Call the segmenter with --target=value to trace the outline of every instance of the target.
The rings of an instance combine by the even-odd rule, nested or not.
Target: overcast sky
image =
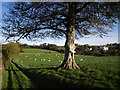
[[[75,43],[77,43],[81,45],[87,44],[92,45],[104,45],[108,43],[118,43],[118,24],[116,24],[113,30],[113,32],[109,32],[108,35],[108,37],[100,38],[101,37],[92,36],[88,38],[80,38],[79,40],[75,40]],[[37,44],[38,45],[44,43],[50,43],[62,46],[65,44],[65,38],[61,39],[55,39],[47,38],[44,40],[35,41],[31,41],[23,40],[24,39],[20,40],[21,43],[32,44],[30,45]],[[4,13],[8,13],[8,8],[7,8],[9,4],[10,3],[2,3],[4,2],[0,3],[0,7],[2,7],[2,11],[0,8],[0,12],[2,12],[1,15]],[[1,34],[0,35],[0,43],[4,43],[4,39],[5,40]],[[1,19],[0,21],[0,26],[1,24]]]

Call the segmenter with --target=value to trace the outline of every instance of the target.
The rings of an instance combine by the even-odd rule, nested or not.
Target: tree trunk
[[[73,2],[75,3],[71,2],[73,3],[69,3],[69,9],[68,16],[69,14],[68,19],[68,27],[67,25],[68,28],[66,34],[65,50],[65,54],[63,63],[59,66],[59,68],[70,69],[80,69],[80,68],[76,63],[74,58],[75,48],[74,40],[75,38],[75,27],[76,15],[77,3]]]
[[[80,69],[80,68],[76,63],[74,57],[75,50],[74,37],[74,31],[72,32],[67,35],[66,36],[65,50],[65,54],[63,63],[59,66],[59,68],[68,69]]]

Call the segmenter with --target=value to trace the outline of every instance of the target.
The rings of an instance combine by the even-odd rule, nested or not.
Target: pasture
[[[35,89],[44,88],[73,88],[92,89],[114,89],[119,90],[120,88],[119,84],[120,80],[119,65],[120,63],[119,56],[107,56],[101,57],[91,56],[79,55],[75,55],[75,57],[77,64],[82,68],[79,70],[57,70],[49,69],[47,68],[57,67],[62,63],[64,56],[64,54],[61,54],[57,52],[48,50],[40,49],[24,49],[24,52],[22,53],[17,57],[12,59],[10,66],[9,64],[9,69],[3,72],[3,88],[37,88]]]

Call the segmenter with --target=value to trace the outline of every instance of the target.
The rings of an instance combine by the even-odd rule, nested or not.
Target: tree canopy
[[[12,37],[16,37],[19,41],[20,38],[25,38],[29,39],[36,38],[41,37],[39,38],[52,37],[63,37],[65,33],[67,33],[68,28],[69,26],[71,15],[72,13],[76,13],[75,14],[75,18],[74,16],[75,22],[75,36],[77,37],[87,35],[91,35],[97,34],[101,36],[105,35],[114,25],[117,21],[120,16],[119,17],[120,6],[118,2],[91,2],[72,2],[73,5],[75,5],[75,7],[74,11],[70,11],[73,12],[71,13],[69,13],[69,8],[70,2],[46,2],[14,2],[16,3],[12,3],[10,8],[9,9],[9,14],[5,14],[3,17],[4,24],[3,29],[4,29],[3,34],[7,35],[8,38]]]

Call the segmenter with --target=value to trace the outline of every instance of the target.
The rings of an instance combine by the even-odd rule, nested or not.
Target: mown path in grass
[[[35,83],[32,83],[30,79],[20,70],[19,71],[19,67],[18,69],[15,64],[11,62],[10,63],[10,64],[7,70],[3,72],[3,86],[2,84],[3,89],[9,89],[7,90],[11,89],[15,89],[20,88],[18,89],[27,88],[33,88],[37,87],[33,84]]]

